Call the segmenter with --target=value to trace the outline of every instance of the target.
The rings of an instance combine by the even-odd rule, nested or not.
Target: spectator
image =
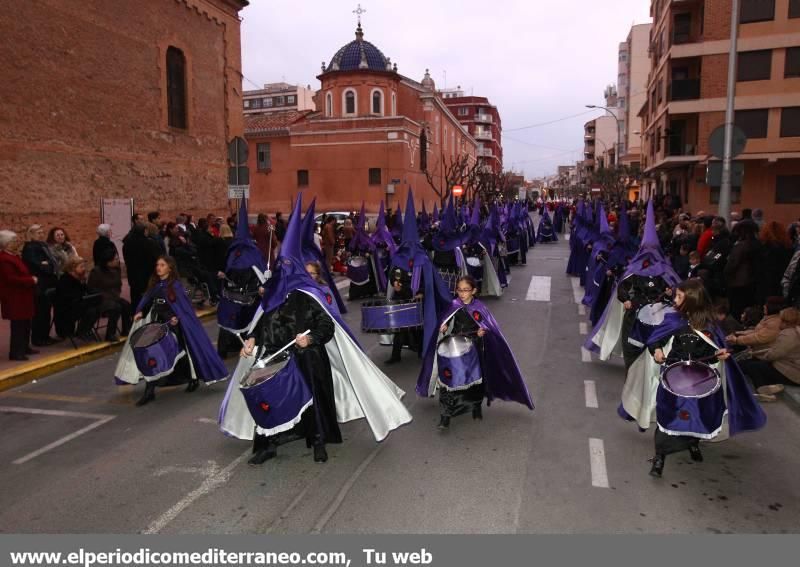
[[[699,272],[701,264],[701,258],[699,253],[696,250],[689,253],[689,267],[687,272],[686,279],[697,277],[699,277]]]
[[[212,272],[205,268],[199,258],[196,246],[189,240],[180,234],[180,230],[177,225],[173,227],[173,236],[170,240],[169,250],[177,265],[180,276],[190,280],[194,279],[207,285],[210,297],[210,302],[215,305],[218,300],[219,294],[219,285],[216,276],[216,271]]]
[[[128,284],[129,282],[131,304],[135,309],[147,288],[150,276],[154,272],[156,259],[162,254],[160,246],[156,240],[147,236],[151,233],[158,234],[158,229],[152,224],[134,226],[132,232],[123,244],[123,257],[126,265]]]
[[[756,301],[761,304],[765,302],[767,297],[782,295],[781,280],[792,258],[792,247],[788,232],[784,225],[775,221],[771,221],[763,226],[760,231],[761,251],[759,255],[756,271]]]
[[[71,244],[70,239],[65,230],[60,227],[54,227],[49,232],[46,241],[50,249],[52,255],[56,262],[56,272],[59,276],[63,271],[63,267],[69,258],[74,257],[78,255],[75,247]]]
[[[93,263],[96,265],[103,264],[109,261],[114,255],[118,254],[115,244],[111,241],[112,233],[110,224],[100,224],[96,230],[98,237],[95,241],[93,247]]]
[[[192,242],[197,250],[197,254],[204,269],[212,271],[216,273],[214,256],[215,254],[215,244],[213,235],[210,233],[207,219],[203,218],[198,221],[197,230],[193,233]]]
[[[212,273],[225,272],[227,253],[229,248],[233,240],[234,236],[228,225],[222,225],[220,232],[220,237],[213,239],[212,266]]]
[[[712,238],[708,251],[702,256],[700,274],[709,293],[716,298],[725,296],[725,290],[724,271],[731,245],[730,235],[726,227],[726,220],[721,217],[715,217],[711,224]]]
[[[785,386],[800,384],[800,312],[794,308],[788,308],[781,311],[780,316],[780,332],[771,347],[754,359],[741,361],[740,365],[743,371],[751,380],[757,392],[757,396],[761,402],[772,402],[777,401],[775,395],[783,391]]]
[[[148,222],[157,226],[158,226],[160,219],[160,213],[157,211],[152,211],[147,214],[147,216]]]
[[[331,269],[334,255],[334,249],[336,242],[336,221],[335,217],[331,216],[326,219],[322,229],[321,239],[322,243],[322,249],[324,254],[328,269]]]
[[[711,246],[711,242],[713,235],[712,225],[713,221],[713,217],[709,216],[702,217],[702,222],[703,230],[698,239],[697,250],[701,257],[705,256]]]
[[[275,217],[275,226],[276,236],[278,241],[282,242],[286,234],[287,224],[280,211],[277,211]]]
[[[101,302],[99,306],[99,312],[107,317],[106,335],[105,340],[109,342],[115,342],[120,339],[117,333],[120,317],[122,321],[122,335],[127,336],[130,330],[132,321],[132,313],[131,304],[121,297],[122,280],[119,256],[115,255],[107,264],[94,266],[89,276],[88,283],[88,288],[101,294]]]
[[[757,208],[753,210],[752,216],[752,220],[758,225],[759,229],[763,226],[764,222],[764,216],[763,209]]]
[[[732,345],[748,347],[752,348],[755,356],[771,347],[780,332],[780,318],[779,314],[783,306],[783,298],[779,297],[769,298],[767,303],[764,308],[764,313],[765,317],[758,323],[754,329],[739,332],[726,336],[726,341]]]
[[[213,213],[209,213],[206,218],[206,222],[208,223],[208,229],[210,233],[211,233],[213,237],[218,238],[219,236],[219,226],[216,222],[217,217]]]
[[[57,340],[49,336],[51,324],[52,298],[57,282],[57,263],[44,239],[44,231],[40,225],[31,225],[26,232],[27,240],[22,250],[22,258],[32,275],[36,276],[37,282],[35,300],[35,313],[32,323],[32,345],[37,346],[48,346],[54,344]]]
[[[755,328],[764,317],[764,310],[763,306],[750,306],[745,309],[740,319],[741,323],[745,330]]]
[[[744,326],[730,315],[729,310],[729,305],[726,299],[721,299],[714,303],[714,311],[716,320],[724,334],[727,336],[744,330]]]
[[[672,258],[672,265],[675,271],[682,280],[688,279],[691,262],[690,259],[690,253],[687,244],[682,244],[677,255]]]
[[[253,230],[253,235],[255,242],[265,259],[267,259],[268,255],[272,255],[273,260],[275,256],[276,242],[276,232],[270,224],[266,214],[258,213],[256,224]],[[272,243],[270,247],[270,239],[272,239]]]
[[[3,230],[0,233],[0,310],[2,318],[10,321],[9,360],[14,361],[23,361],[28,360],[28,355],[38,354],[37,350],[32,349],[29,343],[31,336],[31,322],[35,314],[35,298],[37,281],[21,258],[15,253],[18,246],[17,236],[13,231]]]
[[[791,260],[783,275],[781,282],[783,295],[787,300],[789,304],[796,307],[800,307],[800,269],[797,268],[800,266],[800,247],[793,255]]]
[[[349,246],[350,242],[355,234],[355,229],[353,225],[353,221],[349,218],[344,221],[344,225],[342,229],[342,234],[344,241],[344,246],[346,250],[349,250]]]
[[[724,267],[723,273],[732,315],[738,319],[746,307],[752,304],[756,289],[756,273],[761,245],[757,239],[757,225],[752,221],[743,221],[738,223],[734,230],[737,239],[731,250]]]
[[[96,339],[92,328],[100,317],[101,293],[90,293],[85,281],[87,274],[86,261],[79,257],[70,259],[65,266],[64,273],[58,282],[54,297],[54,316],[56,328],[59,335],[65,337],[77,337],[87,341]]]

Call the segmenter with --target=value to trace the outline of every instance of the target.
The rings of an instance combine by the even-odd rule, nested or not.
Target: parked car
[[[336,220],[337,228],[343,225],[345,220],[350,216],[350,212],[345,212],[337,211],[335,212],[329,212],[320,214],[315,217],[315,222],[319,227],[322,223],[322,219],[327,216],[333,216]]]

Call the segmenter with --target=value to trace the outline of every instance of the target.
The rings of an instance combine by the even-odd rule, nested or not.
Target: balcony
[[[476,131],[473,135],[476,140],[482,140],[493,141],[492,133],[489,131]]]
[[[700,98],[700,79],[685,79],[681,80],[674,80],[669,84],[668,100],[673,101],[696,100]]]
[[[486,148],[478,148],[477,152],[477,156],[480,157],[485,157],[489,158],[494,157],[494,153],[493,153],[492,149]]]
[[[493,119],[492,115],[488,114],[483,114],[479,113],[474,116],[474,118],[475,122],[488,123],[490,124],[493,123]]]

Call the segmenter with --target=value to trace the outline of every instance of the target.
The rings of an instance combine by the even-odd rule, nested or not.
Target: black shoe
[[[473,408],[472,412],[472,416],[474,420],[481,420],[483,419],[481,406],[477,406]]]
[[[324,444],[318,444],[314,446],[314,462],[320,462],[325,463],[328,459],[328,455]]]
[[[41,341],[32,341],[33,346],[43,347],[50,346],[51,346],[60,341],[58,341],[49,337]]]
[[[199,380],[191,380],[188,384],[186,389],[185,392],[188,393],[194,392],[199,386]]]
[[[256,451],[252,457],[248,460],[248,464],[254,466],[260,465],[268,460],[273,458],[277,456],[277,451],[275,447],[270,446],[270,447]]]
[[[10,361],[28,361],[29,359],[27,356],[23,355],[10,355],[9,358]]]
[[[657,454],[652,460],[652,466],[649,474],[654,477],[661,478],[663,471],[665,463],[665,456]]]
[[[450,417],[446,416],[441,416],[440,421],[437,427],[441,430],[444,430],[449,429],[450,423]]]
[[[27,347],[25,353],[27,355],[35,355],[40,353],[40,351],[29,347]]]
[[[151,401],[155,400],[155,388],[146,387],[145,391],[142,397],[134,404],[138,407],[145,405]]]
[[[402,360],[399,358],[392,357],[385,361],[385,364],[390,365],[400,362]]]
[[[692,461],[697,462],[703,462],[703,456],[701,451],[697,445],[689,446],[689,451]]]

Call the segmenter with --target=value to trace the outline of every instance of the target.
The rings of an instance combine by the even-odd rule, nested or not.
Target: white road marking
[[[585,399],[586,407],[596,409],[598,408],[598,403],[596,389],[596,385],[595,381],[591,380],[584,380]]]
[[[0,406],[0,411],[10,413],[22,413],[38,415],[44,415],[60,417],[71,417],[96,420],[89,425],[59,439],[41,448],[13,461],[12,464],[19,465],[31,460],[84,434],[110,421],[116,417],[115,415],[97,414],[78,412],[74,412],[55,410],[49,410],[11,406]]]
[[[590,351],[589,351],[582,347],[581,350],[581,356],[582,362],[592,362],[591,354]]]
[[[337,282],[336,286],[338,290],[341,290],[350,285],[350,281],[349,279],[345,279],[338,282]]]
[[[253,449],[249,448],[229,464],[220,471],[215,463],[212,475],[205,478],[201,484],[194,490],[188,494],[153,522],[141,533],[145,534],[157,534],[176,518],[185,509],[200,498],[208,494],[221,485],[226,483],[236,467],[250,457]]]
[[[603,439],[590,438],[589,442],[592,483],[593,487],[609,488],[609,484],[607,472]]]
[[[153,476],[158,477],[173,473],[192,474],[200,474],[206,477],[213,476],[219,471],[219,467],[215,461],[209,460],[205,466],[195,467],[166,466],[156,470],[153,474]]]
[[[215,425],[219,422],[215,419],[202,417],[194,420],[195,422],[200,423],[209,424],[213,424]]]
[[[581,335],[587,335],[588,333],[588,323],[586,322],[580,322],[579,325],[579,331]]]
[[[571,236],[568,232],[565,236],[565,240],[568,241],[570,240],[570,236]]]
[[[526,299],[530,301],[539,301],[550,302],[551,277],[547,276],[532,276],[530,284],[527,292]]]
[[[573,292],[574,300],[576,304],[581,304],[584,295],[584,291],[580,285],[580,279],[576,277],[572,277],[571,281]]]
[[[582,316],[586,316],[587,314],[586,306],[581,303],[581,304],[578,305],[578,314]]]

